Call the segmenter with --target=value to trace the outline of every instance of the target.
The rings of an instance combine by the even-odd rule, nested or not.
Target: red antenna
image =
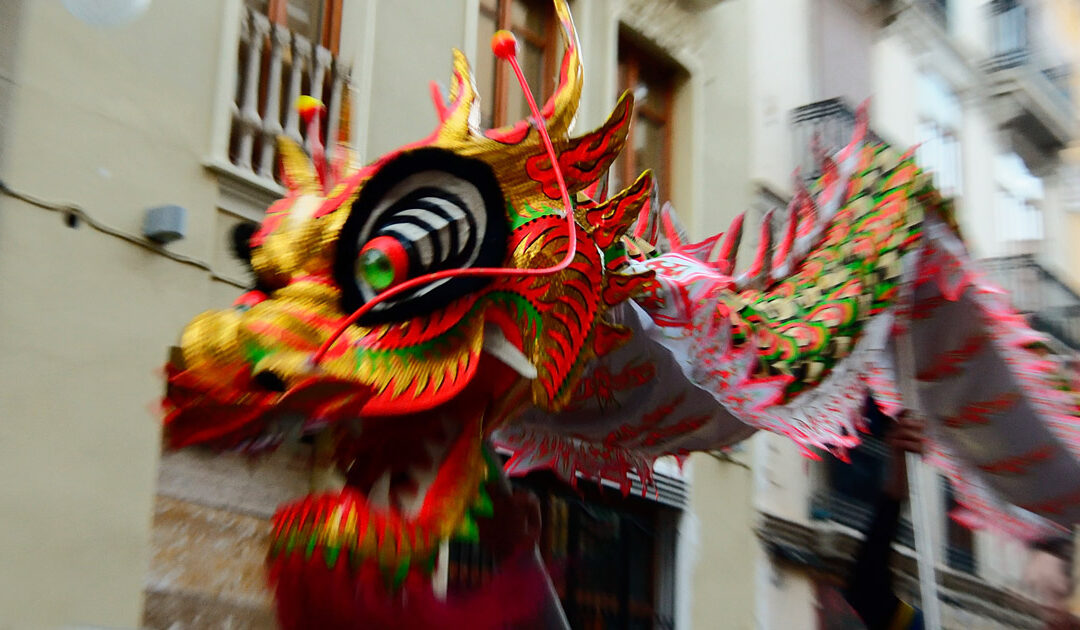
[[[307,139],[311,152],[314,165],[324,194],[328,192],[329,170],[324,145],[321,139],[321,130],[320,126],[322,115],[326,110],[325,105],[319,100],[311,96],[303,95],[298,98],[296,106],[307,128]]]

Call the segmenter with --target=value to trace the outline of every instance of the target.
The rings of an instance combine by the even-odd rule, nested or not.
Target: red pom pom
[[[297,98],[296,107],[301,117],[306,123],[310,121],[315,114],[325,112],[325,105],[318,99],[308,95],[302,95]]]
[[[506,60],[516,55],[516,38],[512,33],[506,30],[499,30],[493,36],[491,42],[491,46],[494,53],[498,58]]]

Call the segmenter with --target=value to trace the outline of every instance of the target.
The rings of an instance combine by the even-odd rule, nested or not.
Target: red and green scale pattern
[[[890,307],[895,301],[902,268],[901,257],[919,242],[925,204],[940,203],[928,177],[915,166],[913,154],[900,155],[885,144],[863,145],[858,164],[849,181],[842,206],[830,220],[819,244],[813,247],[791,275],[761,290],[745,290],[735,299],[733,341],[739,345],[753,339],[761,359],[757,376],[787,375],[793,378],[786,391],[788,397],[819,383],[854,347],[868,318]],[[818,180],[810,191],[818,196],[825,182]]]

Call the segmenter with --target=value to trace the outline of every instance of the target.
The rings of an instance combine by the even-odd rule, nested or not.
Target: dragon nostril
[[[278,392],[286,392],[286,386],[285,381],[278,375],[271,371],[267,370],[258,373],[254,375],[253,380],[256,384],[269,391]]]

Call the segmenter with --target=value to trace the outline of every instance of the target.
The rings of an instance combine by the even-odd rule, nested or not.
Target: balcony
[[[249,181],[273,189],[278,184],[276,139],[282,134],[311,149],[310,140],[294,105],[300,95],[310,95],[320,99],[328,107],[321,124],[321,140],[337,139],[344,115],[347,121],[348,111],[343,106],[346,99],[350,71],[327,48],[313,43],[306,37],[270,20],[267,15],[246,4],[241,19],[235,94],[231,103],[228,148],[229,172]]]
[[[811,497],[810,508],[811,519],[819,521],[830,521],[863,532],[869,527],[873,514],[873,505],[869,502],[853,498],[833,488],[816,491]],[[915,544],[912,523],[906,518],[901,518],[897,531],[896,540],[901,545],[913,549]]]
[[[1080,351],[1080,296],[1067,285],[1038,263],[1032,254],[988,259],[980,261],[992,280],[1008,291],[1016,308],[1028,318],[1030,324],[1034,329],[1052,336],[1074,351]]]
[[[821,176],[821,164],[818,156],[821,152],[832,154],[844,147],[851,139],[855,126],[855,110],[841,98],[834,98],[809,104],[795,109],[792,114],[792,125],[796,166],[807,181],[812,181]],[[867,135],[874,141],[880,141],[877,135],[870,130]]]
[[[976,563],[974,554],[969,550],[964,548],[952,545],[946,546],[946,566],[960,572],[974,575],[976,572]]]
[[[1071,68],[1067,65],[1056,65],[1048,62],[1034,44],[1026,6],[1017,0],[995,0],[992,4],[993,51],[984,66],[990,80],[990,91],[998,124],[1012,133],[1021,155],[1033,171],[1038,170],[1054,157],[1055,153],[1077,136],[1078,130],[1073,100],[1068,85]]]

